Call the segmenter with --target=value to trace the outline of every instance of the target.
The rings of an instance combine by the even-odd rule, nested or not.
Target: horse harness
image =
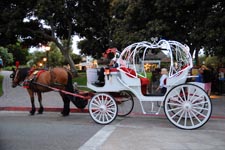
[[[42,73],[46,72],[48,70],[41,69],[43,70],[30,70],[28,74],[28,78],[25,79],[23,83],[23,88],[31,89],[32,91],[36,92],[40,92],[38,88],[38,86],[40,86],[47,87],[48,85],[39,84],[37,81],[39,77]],[[58,83],[53,81],[54,80],[54,76],[55,76],[53,71],[51,69],[50,72],[50,86],[62,86],[66,87],[64,86],[66,85]],[[30,79],[29,77],[32,75],[32,76]]]

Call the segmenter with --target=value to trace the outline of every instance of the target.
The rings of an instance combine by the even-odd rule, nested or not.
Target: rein
[[[48,88],[54,91],[55,92],[59,92],[69,95],[75,96],[80,98],[85,99],[87,100],[91,98],[90,96],[84,96],[77,94],[73,93],[63,90],[56,88],[43,84],[36,82],[31,82],[34,84]]]

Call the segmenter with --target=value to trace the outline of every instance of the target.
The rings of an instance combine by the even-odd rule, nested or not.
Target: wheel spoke
[[[108,112],[112,114],[115,112],[115,109],[108,109],[107,113]]]
[[[98,103],[96,104],[100,106],[101,104],[99,98],[97,96],[96,101],[92,102],[94,103]]]
[[[194,126],[194,123],[191,115],[189,111],[188,113],[191,123],[191,125]]]
[[[182,107],[178,107],[174,108],[168,109],[168,112],[170,112],[182,109]]]
[[[105,104],[107,106],[110,102],[111,104],[111,100],[107,100]]]
[[[106,112],[107,120],[109,120],[109,116],[111,119],[113,117],[112,113],[111,115],[108,111]]]
[[[99,120],[100,120],[104,122],[103,118],[103,114],[104,113],[100,112]]]
[[[184,101],[182,97],[179,95],[181,94],[177,92],[177,91],[175,91],[179,99],[177,99],[178,102],[183,103]],[[181,101],[180,102],[180,100],[181,100]]]
[[[197,113],[199,115],[204,116],[202,117],[206,118],[205,114],[202,113],[197,111],[194,109],[192,110]]]
[[[97,118],[99,116],[101,112],[98,110],[94,112],[93,111],[93,116],[94,114]]]
[[[106,106],[109,107],[107,108],[114,106],[114,104],[112,103]]]
[[[184,121],[184,126],[187,126],[187,121],[188,117],[187,116],[187,112],[185,110]]]
[[[198,105],[203,104],[203,105],[209,103],[206,101],[202,101],[200,102],[194,103],[193,106],[194,106]]]
[[[196,115],[196,114],[191,111],[192,115],[196,118],[199,123],[201,123],[201,121]]]
[[[185,101],[187,101],[186,96],[184,89],[184,88],[185,87],[181,88],[183,94],[184,100]]]
[[[173,117],[178,116],[180,115],[177,115],[183,111],[181,108],[181,110],[174,114],[171,118],[175,118]]]
[[[166,103],[169,105],[176,106],[183,106],[181,104],[177,103],[173,103],[169,102],[170,103]]]
[[[184,117],[182,117],[184,113],[184,110],[179,117],[178,121],[176,122],[179,124],[181,119]],[[182,111],[182,110],[181,109],[181,111]]]
[[[208,108],[200,107],[192,107],[195,109],[199,109],[201,112],[203,110],[208,111],[209,109]]]
[[[94,107],[99,108],[99,105],[94,103],[92,103],[92,106],[96,106]]]
[[[191,102],[194,103],[200,99],[200,98],[204,99],[204,95],[200,95],[202,96],[196,96],[196,98]]]
[[[196,95],[197,91],[195,88],[195,92],[191,95],[190,100],[192,102],[195,95]]]

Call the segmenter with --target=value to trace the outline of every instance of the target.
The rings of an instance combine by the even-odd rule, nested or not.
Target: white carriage
[[[117,60],[119,67],[115,68],[105,68],[105,81],[103,85],[99,86],[95,85],[97,78],[87,81],[87,87],[96,92],[89,102],[89,113],[94,121],[100,124],[107,124],[112,122],[117,116],[117,115],[124,116],[128,115],[132,110],[134,106],[134,102],[133,97],[139,100],[143,114],[152,113],[158,114],[163,106],[164,112],[169,121],[178,128],[185,129],[195,129],[204,125],[210,118],[212,110],[212,106],[210,98],[203,89],[203,85],[201,83],[191,82],[186,82],[189,77],[189,73],[193,66],[191,56],[189,52],[189,47],[175,41],[160,40],[158,43],[140,42],[132,44],[124,49]],[[167,93],[163,95],[161,94],[149,94],[147,89],[150,81],[144,68],[144,62],[148,55],[153,55],[161,50],[168,58],[170,62],[168,78],[166,80]],[[91,77],[91,70],[87,71],[87,75]],[[150,108],[145,107],[146,103],[149,103]],[[163,104],[158,107],[155,104]],[[96,74],[96,70],[92,70]]]

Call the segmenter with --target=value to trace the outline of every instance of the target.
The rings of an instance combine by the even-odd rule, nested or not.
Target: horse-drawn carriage
[[[102,124],[107,124],[111,122],[116,118],[117,114],[123,116],[127,115],[132,111],[134,103],[134,97],[139,100],[143,114],[152,113],[158,114],[161,108],[163,107],[166,116],[171,123],[176,126],[183,129],[195,129],[201,127],[207,122],[211,115],[212,107],[210,98],[203,89],[202,83],[191,82],[187,82],[187,79],[190,78],[189,73],[193,66],[192,59],[187,46],[175,41],[170,41],[162,40],[157,43],[141,42],[130,45],[123,50],[120,56],[117,60],[119,67],[117,68],[105,68],[105,83],[100,87],[95,85],[95,80],[89,80],[86,86],[96,92],[89,102],[89,111],[92,118],[95,122]],[[170,59],[169,73],[166,83],[167,90],[166,94],[154,94],[148,93],[148,86],[150,82],[144,67],[144,62],[149,55],[154,55],[161,51]],[[154,108],[157,103],[161,103],[161,104],[156,112]],[[146,102],[151,104],[149,108],[145,108]],[[87,75],[90,76],[90,71],[87,71]],[[148,110],[152,110],[149,113]]]
[[[164,108],[165,115],[172,124],[179,128],[186,129],[195,129],[204,125],[210,118],[212,110],[212,106],[210,98],[203,89],[202,83],[191,82],[187,82],[187,79],[190,78],[189,73],[193,66],[191,57],[188,46],[183,45],[179,42],[173,41],[160,40],[158,43],[140,42],[132,44],[124,49],[117,60],[118,66],[117,68],[104,68],[104,81],[102,85],[96,84],[97,80],[97,69],[87,69],[87,87],[94,91],[96,91],[87,96],[77,93],[75,94],[71,88],[71,84],[63,89],[58,85],[56,89],[50,86],[35,82],[40,87],[60,92],[64,102],[63,115],[68,115],[68,107],[69,103],[66,95],[71,95],[75,97],[73,101],[77,107],[79,103],[81,108],[85,107],[88,99],[89,101],[88,107],[91,118],[96,122],[100,124],[109,124],[118,116],[126,116],[132,112],[134,105],[134,98],[139,101],[143,114],[152,113],[159,114],[160,110]],[[144,61],[149,58],[150,55],[154,55],[161,51],[170,62],[168,78],[165,81],[167,90],[165,94],[155,94],[149,93],[148,87],[150,82],[151,82],[148,76],[148,72],[145,71]],[[14,86],[19,83],[15,77],[18,73],[18,72],[13,75],[13,80]],[[48,76],[51,77],[54,73],[50,71]],[[69,83],[67,79],[63,84]],[[60,78],[54,82],[60,82]],[[83,99],[84,103],[80,103]],[[34,109],[32,103],[32,110]],[[162,105],[157,106],[159,103]]]

